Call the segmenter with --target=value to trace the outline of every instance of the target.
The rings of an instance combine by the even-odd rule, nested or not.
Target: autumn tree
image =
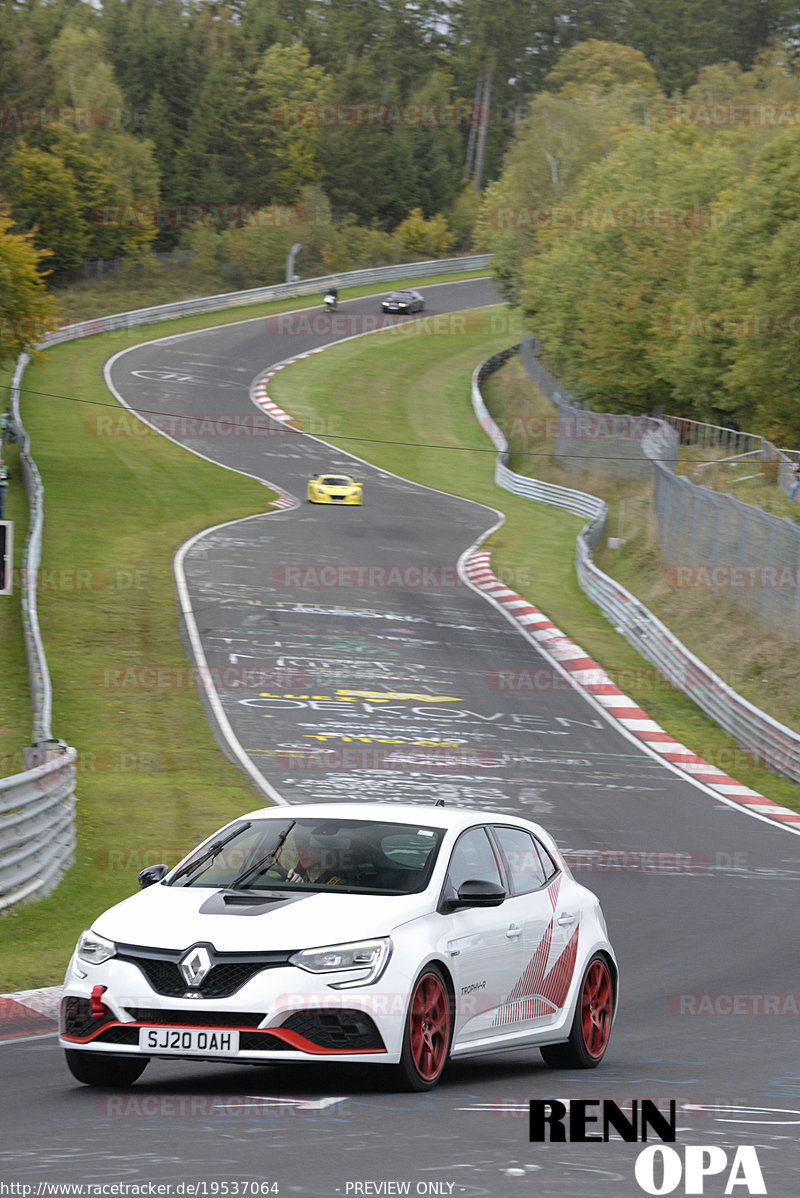
[[[43,276],[47,251],[36,248],[31,235],[14,232],[14,222],[6,205],[0,204],[0,366],[10,363],[22,352],[31,352],[44,334],[55,322],[55,302],[46,289]]]
[[[564,222],[545,231],[540,238],[539,251],[525,263],[523,301],[532,327],[542,341],[549,360],[577,392],[595,407],[616,412],[648,412],[671,405],[674,394],[674,375],[671,357],[671,315],[684,296],[693,255],[703,243],[713,222],[714,204],[726,184],[737,177],[738,162],[733,145],[706,133],[663,126],[625,138],[610,157],[589,167],[573,197]]]

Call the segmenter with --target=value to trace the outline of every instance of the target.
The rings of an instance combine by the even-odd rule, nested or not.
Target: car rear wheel
[[[414,984],[406,1022],[401,1059],[396,1071],[398,1079],[404,1089],[416,1091],[430,1090],[438,1082],[448,1058],[453,1027],[453,1003],[449,989],[441,970],[432,964],[424,969]]]
[[[102,1087],[127,1087],[136,1082],[143,1072],[149,1062],[149,1057],[131,1057],[112,1054],[94,1053],[65,1049],[67,1066],[75,1079],[86,1085]]]
[[[614,991],[607,959],[602,954],[596,954],[590,961],[586,969],[580,989],[569,1038],[567,1043],[543,1047],[540,1051],[546,1065],[555,1068],[592,1068],[597,1066],[605,1054],[610,1037],[614,1010]]]

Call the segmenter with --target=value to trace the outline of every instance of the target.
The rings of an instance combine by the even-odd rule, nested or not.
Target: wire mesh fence
[[[652,417],[601,413],[587,409],[548,372],[537,356],[537,344],[533,338],[526,338],[521,345],[521,355],[526,371],[548,400],[558,408],[555,436],[555,455],[560,464],[566,468],[602,470],[622,478],[648,477],[652,472],[651,457],[656,453],[674,468],[677,458],[679,433],[665,422]]]
[[[794,641],[800,640],[800,527],[793,520],[772,515],[755,505],[743,503],[730,494],[715,492],[675,473],[680,444],[716,450],[728,455],[757,454],[761,462],[777,462],[777,485],[786,491],[793,476],[791,456],[757,435],[679,418],[630,417],[588,411],[549,374],[536,355],[537,345],[533,338],[524,339],[520,353],[527,373],[558,410],[555,455],[563,467],[601,470],[618,478],[652,478],[656,536],[671,585],[688,589],[700,587],[749,611],[766,627]]]

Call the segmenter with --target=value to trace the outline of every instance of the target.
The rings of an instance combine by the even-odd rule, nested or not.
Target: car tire
[[[67,1066],[75,1079],[86,1085],[111,1088],[131,1086],[140,1077],[149,1062],[150,1057],[133,1057],[110,1054],[93,1053],[66,1049],[65,1053]]]
[[[432,1089],[437,1083],[447,1062],[453,1031],[454,1004],[450,989],[441,970],[433,963],[424,968],[414,983],[406,1019],[401,1059],[394,1073],[402,1089],[410,1091],[424,1091]]]
[[[542,1057],[547,1065],[553,1068],[587,1069],[596,1067],[602,1060],[607,1048],[610,1037],[614,1011],[614,989],[607,958],[599,952],[591,958],[584,973],[579,992],[569,1038],[566,1043],[547,1046],[540,1049]]]

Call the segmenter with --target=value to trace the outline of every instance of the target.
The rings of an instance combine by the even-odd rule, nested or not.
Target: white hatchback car
[[[139,874],[143,890],[105,912],[81,936],[67,971],[61,1007],[61,1042],[72,1074],[86,1085],[116,1086],[133,1084],[152,1057],[259,1064],[320,1061],[388,1064],[402,1087],[421,1091],[435,1086],[448,1059],[538,1046],[549,1066],[596,1067],[606,1051],[618,1000],[618,967],[597,897],[576,882],[552,839],[541,827],[515,816],[458,809],[367,802],[267,808],[253,812],[222,828],[175,867],[153,866]]]

